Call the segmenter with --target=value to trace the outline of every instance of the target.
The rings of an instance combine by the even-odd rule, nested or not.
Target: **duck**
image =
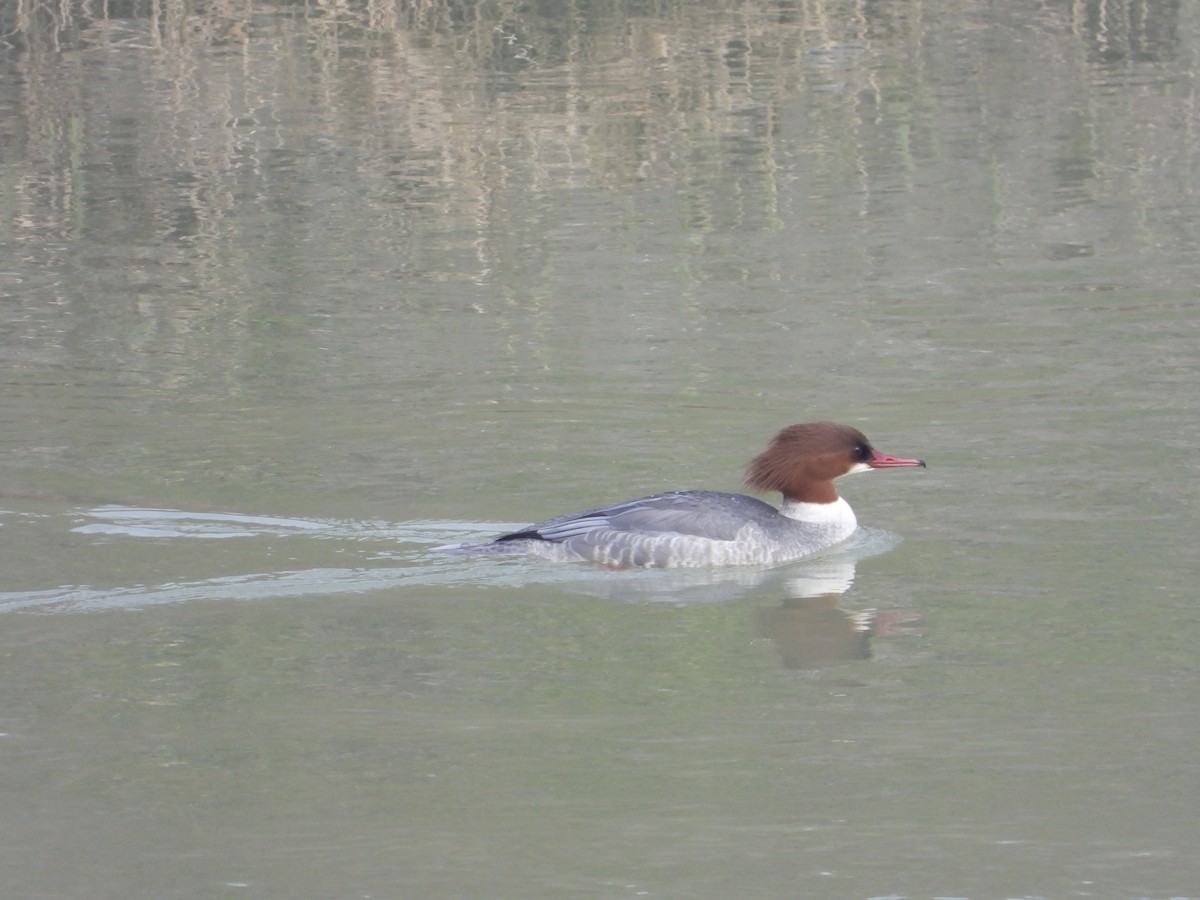
[[[820,421],[790,425],[780,430],[745,469],[745,485],[758,493],[779,492],[782,498],[778,508],[749,495],[706,490],[676,490],[555,517],[499,536],[488,542],[438,548],[456,553],[527,556],[555,562],[589,562],[612,568],[690,568],[781,564],[817,555],[847,540],[859,528],[855,512],[837,490],[836,481],[847,475],[875,470],[927,467],[923,459],[891,456],[878,451],[861,431],[849,425]]]

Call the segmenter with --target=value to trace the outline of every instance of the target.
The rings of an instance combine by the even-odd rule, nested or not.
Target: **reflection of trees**
[[[193,10],[183,5],[129,3],[100,6],[108,15],[89,15],[91,4],[68,5],[64,20],[40,5],[22,3],[6,31],[24,50],[14,61],[25,76],[24,111],[45,127],[31,129],[30,160],[55,173],[78,158],[69,144],[68,118],[80,127],[73,136],[95,151],[109,146],[99,114],[119,115],[122,109],[155,112],[154,138],[161,156],[143,161],[171,172],[188,172],[200,180],[176,192],[200,213],[182,224],[200,232],[218,220],[229,199],[204,190],[205,174],[224,184],[230,170],[261,162],[270,152],[321,136],[332,137],[374,167],[370,196],[373,201],[436,205],[455,201],[440,192],[452,186],[457,202],[485,204],[488,191],[516,179],[537,189],[617,184],[646,176],[648,167],[685,177],[698,133],[730,141],[731,161],[761,174],[770,170],[772,105],[803,79],[819,84],[842,78],[862,48],[847,47],[832,64],[802,58],[805,46],[837,48],[843,40],[857,41],[858,23],[837,35],[816,5],[812,13],[785,15],[767,8],[702,9],[688,3],[662,4],[656,16],[636,15],[615,5],[575,6],[565,16],[558,4],[516,14],[516,5],[429,3],[312,6],[302,18],[289,5],[212,4]],[[70,229],[68,210],[82,198],[58,191],[58,227]],[[112,104],[98,103],[93,86],[105,82]],[[159,234],[177,234],[180,223],[161,222]]]
[[[1155,222],[1147,207],[1167,207],[1194,188],[1195,90],[1171,90],[1166,65],[1186,53],[1194,72],[1194,13],[1176,3],[1090,1],[1041,5],[1033,18],[984,3],[876,4],[853,0],[574,3],[457,2],[207,3],[18,1],[0,6],[0,25],[9,48],[0,57],[0,103],[16,113],[0,119],[7,151],[0,169],[6,215],[0,238],[37,244],[41,269],[83,266],[100,287],[129,294],[150,339],[168,324],[185,354],[194,334],[221,330],[233,345],[256,327],[290,328],[289,312],[263,302],[263,285],[325,277],[336,295],[340,260],[312,264],[331,229],[353,230],[361,265],[385,279],[521,282],[547,267],[561,192],[617,187],[656,205],[629,215],[662,218],[703,245],[706,234],[778,229],[783,222],[813,222],[832,246],[857,240],[862,222],[878,214],[929,238],[992,232],[1001,252],[1020,252],[1032,229],[1050,256],[1094,252],[1112,237],[1072,210],[1101,196],[1127,205],[1111,226],[1161,244],[1179,223]],[[922,165],[985,160],[953,186],[930,184]],[[72,242],[83,235],[92,253],[121,258],[120,270],[73,257]],[[1079,102],[1098,83],[1121,94],[1105,106]],[[889,252],[886,235],[857,262],[867,271]],[[157,298],[182,294],[224,299],[163,305]]]
[[[859,2],[572,4],[418,2],[317,4],[255,3],[167,4],[153,0],[55,5],[19,0],[0,23],[13,47],[6,68],[20,76],[20,106],[27,118],[25,149],[37,175],[19,188],[26,225],[67,233],[80,225],[77,167],[93,152],[123,161],[121,126],[152,131],[153,143],[138,162],[166,196],[126,198],[144,237],[200,237],[219,229],[225,212],[239,202],[229,174],[262,179],[261,165],[286,148],[302,152],[324,137],[360,155],[368,200],[440,208],[470,204],[486,219],[488,192],[516,180],[535,189],[612,185],[661,176],[683,185],[699,179],[690,170],[718,165],[760,182],[794,173],[798,161],[781,157],[776,137],[786,114],[802,132],[803,165],[830,189],[866,185],[880,165],[858,133],[888,122],[904,155],[924,156],[957,137],[939,131],[937,89],[967,73],[985,94],[989,84],[1010,85],[1023,61],[1015,39],[1050,50],[1077,74],[1059,80],[1068,94],[1089,78],[1085,55],[1070,53],[1072,41],[1100,59],[1162,60],[1178,50],[1179,4],[1091,2],[1044,9],[1023,35],[1006,35],[1012,23],[996,22],[992,41],[951,39],[956,25],[987,26],[989,12],[972,4],[899,8]],[[725,215],[697,195],[688,222],[699,227]],[[741,211],[768,225],[774,216],[768,205]],[[807,98],[802,110],[783,108],[799,95]],[[1056,91],[1043,78],[1038,92]]]

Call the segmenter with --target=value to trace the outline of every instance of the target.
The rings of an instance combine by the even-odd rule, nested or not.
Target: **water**
[[[151,10],[149,4],[0,11],[0,351],[5,395],[0,407],[0,742],[6,793],[0,861],[12,896],[1198,897],[1196,885],[1197,489],[1197,16],[1188,5],[781,4],[572,5],[567,11],[433,4]],[[929,470],[853,476],[843,489],[867,528],[841,556],[779,569],[704,573],[624,572],[434,555],[437,543],[478,539],[556,514],[678,487],[736,491],[742,466],[781,425],[820,417],[856,424],[886,453],[927,458]]]

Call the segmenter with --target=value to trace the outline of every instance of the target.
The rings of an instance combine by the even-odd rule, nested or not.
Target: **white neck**
[[[857,526],[857,519],[851,507],[844,498],[839,497],[836,501],[829,503],[817,503],[794,501],[784,501],[779,510],[780,514],[797,521],[814,524],[833,525],[848,536]]]

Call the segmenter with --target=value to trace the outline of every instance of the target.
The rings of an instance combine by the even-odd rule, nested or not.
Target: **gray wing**
[[[759,500],[744,495],[709,491],[676,491],[652,496],[611,506],[558,517],[501,537],[497,541],[537,539],[560,543],[573,538],[605,532],[648,534],[661,533],[696,536],[716,540],[734,540],[743,527],[751,523],[765,524],[780,515],[775,508]]]

